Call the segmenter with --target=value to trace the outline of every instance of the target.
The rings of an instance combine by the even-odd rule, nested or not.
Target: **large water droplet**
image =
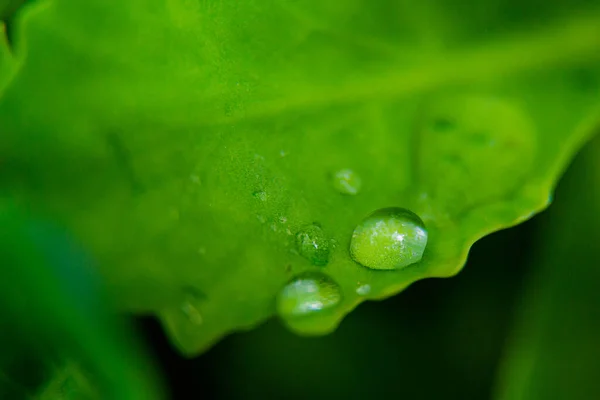
[[[342,298],[342,294],[338,285],[330,278],[324,274],[316,272],[307,272],[296,277],[283,288],[277,298],[277,310],[280,316],[285,319],[290,318],[308,316],[331,308],[339,304]]]
[[[353,259],[365,267],[381,270],[390,270],[402,268],[420,261],[423,255],[427,242],[428,235],[423,222],[417,215],[408,210],[400,208],[386,208],[377,211],[365,218],[355,229],[351,239],[350,252]]]
[[[304,228],[297,233],[296,240],[299,253],[314,265],[319,266],[324,266],[328,263],[330,251],[329,241],[322,229],[314,224]]]
[[[333,185],[335,189],[339,192],[343,194],[351,195],[355,195],[359,192],[362,185],[362,182],[360,178],[353,170],[349,169],[342,169],[333,174]]]

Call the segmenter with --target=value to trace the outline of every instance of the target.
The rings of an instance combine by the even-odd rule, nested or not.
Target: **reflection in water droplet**
[[[336,172],[333,176],[333,185],[335,189],[339,192],[343,194],[352,195],[356,195],[360,191],[362,184],[360,177],[351,169],[343,169]]]
[[[279,315],[283,318],[288,318],[308,316],[336,306],[342,300],[342,294],[340,288],[331,278],[324,274],[315,272],[307,272],[296,277],[281,290],[277,298],[277,310]]]
[[[371,286],[368,284],[360,284],[359,282],[359,285],[356,289],[356,293],[361,296],[363,296],[368,295],[371,291]]]
[[[300,254],[314,265],[319,266],[324,266],[328,263],[330,250],[329,246],[329,242],[323,230],[318,226],[313,224],[304,228],[297,233],[296,240],[297,247]]]
[[[185,315],[189,321],[195,325],[200,325],[204,322],[201,314],[197,308],[192,304],[192,299],[187,299],[189,300],[184,301],[181,306],[181,310]]]
[[[353,259],[364,266],[372,269],[389,270],[402,268],[415,263],[421,260],[427,243],[428,235],[423,222],[417,215],[408,210],[400,208],[386,208],[377,211],[365,218],[355,229],[351,239],[350,252]]]

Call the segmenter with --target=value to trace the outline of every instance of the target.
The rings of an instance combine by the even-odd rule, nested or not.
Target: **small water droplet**
[[[185,315],[189,321],[195,325],[200,325],[204,322],[201,314],[197,308],[193,305],[190,299],[184,301],[181,306],[181,310]]]
[[[356,195],[360,191],[362,184],[360,177],[351,169],[342,169],[333,174],[333,185],[336,190],[340,193],[348,195]]]
[[[279,218],[279,222],[282,224],[286,224],[287,222],[287,218],[283,216]]]
[[[284,150],[281,150],[279,153],[280,157],[282,157],[282,158],[287,156],[288,153]]]
[[[278,228],[276,224],[274,223],[272,224],[271,224],[270,228],[275,232],[279,231],[278,230]]]
[[[253,195],[257,200],[264,202],[268,200],[268,194],[264,191],[256,191],[258,192],[254,192]]]
[[[322,229],[318,226],[314,224],[305,227],[296,234],[296,243],[300,254],[314,265],[319,266],[324,266],[328,263],[330,250],[329,247],[329,241]]]
[[[350,247],[350,252],[353,259],[362,265],[372,269],[389,270],[402,268],[420,261],[424,252],[427,243],[428,235],[423,222],[417,215],[408,210],[394,207],[379,210],[366,217],[355,229],[352,236]]]
[[[256,216],[258,221],[263,224],[267,221],[266,220],[265,217],[261,215],[258,215]]]
[[[332,308],[339,304],[342,299],[342,294],[340,288],[331,278],[324,274],[315,272],[308,272],[297,276],[284,287],[280,292],[277,298],[277,310],[279,315],[283,318],[304,317]]]
[[[289,235],[293,235],[292,231],[288,228],[286,230],[286,234]]]
[[[358,286],[356,289],[356,293],[361,296],[365,296],[369,294],[371,291],[371,286],[368,284],[360,284],[360,282],[359,281]]]

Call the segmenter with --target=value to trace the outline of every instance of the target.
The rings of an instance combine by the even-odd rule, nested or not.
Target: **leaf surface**
[[[86,1],[55,0],[24,11],[19,38],[25,49],[22,68],[1,102],[0,187],[20,203],[49,215],[69,227],[97,258],[102,274],[123,309],[159,315],[182,352],[195,355],[232,330],[251,328],[274,314],[276,295],[292,277],[316,269],[330,276],[339,286],[344,298],[336,308],[307,318],[286,320],[287,326],[304,335],[329,333],[360,301],[390,297],[420,278],[453,276],[462,268],[470,245],[485,234],[519,223],[546,207],[563,167],[591,133],[599,118],[600,70],[600,10],[582,2],[463,2],[460,7],[439,1],[252,1],[220,2],[204,0]],[[384,207],[405,207],[424,220],[430,238],[421,262],[397,271],[372,271],[352,261],[348,249],[353,230],[366,215]],[[317,266],[297,252],[296,233],[316,222],[331,245],[327,266]],[[340,192],[335,173],[347,168],[360,178],[361,188],[355,195]]]

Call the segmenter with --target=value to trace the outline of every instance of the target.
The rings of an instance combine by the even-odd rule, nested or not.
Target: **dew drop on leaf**
[[[358,286],[356,289],[356,293],[361,296],[365,296],[369,294],[371,291],[371,286],[368,284],[360,284],[360,282]]]
[[[360,178],[353,170],[349,169],[343,169],[338,171],[333,174],[333,186],[339,193],[349,195],[354,195],[358,194],[362,186],[362,182]]]
[[[308,316],[331,308],[339,304],[342,298],[342,294],[339,285],[330,278],[324,274],[316,272],[308,272],[297,276],[290,281],[279,293],[277,299],[277,313],[284,319],[294,318]]]
[[[299,253],[314,265],[317,266],[324,266],[328,264],[330,251],[329,241],[322,229],[322,228],[314,224],[302,228],[296,235],[296,242]]]
[[[368,268],[380,270],[388,270],[399,269],[415,263],[421,260],[427,244],[428,235],[423,222],[417,215],[410,211],[402,208],[393,207],[381,209],[369,215],[356,227],[353,233],[350,245],[350,254],[355,261]]]

